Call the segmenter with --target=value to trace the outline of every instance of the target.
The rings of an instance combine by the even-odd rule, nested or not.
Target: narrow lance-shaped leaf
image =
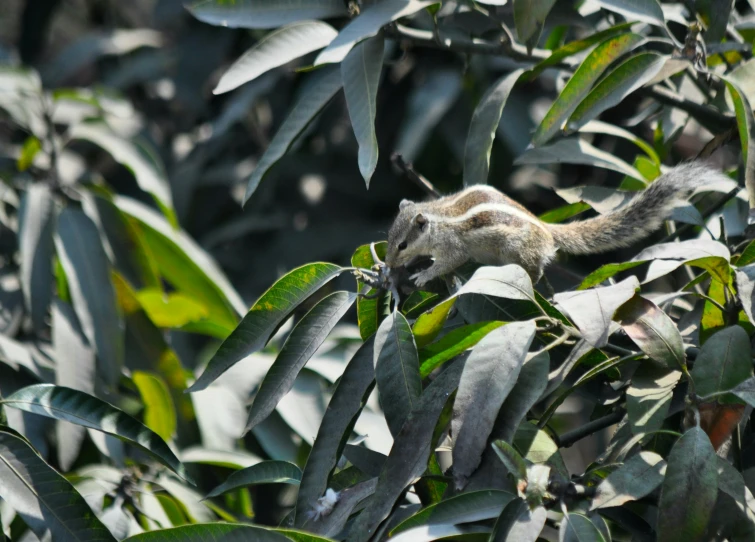
[[[377,34],[382,27],[391,22],[410,15],[437,2],[433,0],[385,0],[367,6],[339,32],[338,36],[319,54],[315,61],[315,65],[341,62],[349,52],[358,42]]]
[[[524,71],[523,69],[519,69],[499,79],[484,95],[477,106],[472,117],[465,147],[464,166],[464,185],[469,186],[475,184],[487,184],[489,169],[490,154],[498,125],[507,100],[514,86]]]
[[[639,367],[632,377],[631,383],[627,391],[627,413],[634,434],[648,433],[661,428],[670,407],[674,389],[682,375],[681,371],[664,368],[645,363]]]
[[[741,88],[729,79],[725,81],[734,106],[742,151],[743,162],[745,165],[745,185],[747,189],[750,212],[752,214],[755,207],[755,118],[747,96],[739,89]]]
[[[360,171],[368,187],[378,161],[378,148],[374,126],[376,113],[376,99],[383,60],[384,48],[384,40],[382,35],[377,35],[362,42],[354,47],[344,59],[341,66],[345,97],[353,129],[359,145],[358,163]]]
[[[639,53],[628,59],[615,68],[600,81],[580,103],[570,117],[567,123],[567,129],[573,131],[578,129],[604,111],[618,104],[627,96],[642,86],[658,73],[665,64],[666,57],[653,53]]]
[[[52,194],[48,186],[40,182],[30,186],[22,198],[19,214],[20,279],[25,303],[35,330],[41,333],[46,327],[45,320],[52,296],[52,268],[54,213],[54,204]]]
[[[115,541],[114,537],[95,515],[84,499],[64,477],[59,474],[42,459],[25,439],[14,432],[0,429],[0,497],[9,504],[40,540],[101,541]]]
[[[539,506],[532,510],[524,500],[518,498],[513,500],[505,507],[497,520],[490,538],[491,542],[536,542],[545,524],[547,512],[543,506]]]
[[[703,345],[698,355],[691,373],[695,386],[695,393],[702,397],[716,393],[728,391],[748,379],[753,373],[750,351],[750,342],[747,332],[740,326],[734,325],[717,332],[710,337]]]
[[[422,391],[417,351],[410,326],[403,315],[396,310],[392,315],[385,319],[376,333],[374,352],[375,373],[381,406],[385,413],[386,420],[393,435],[397,435],[416,403]]]
[[[339,380],[321,423],[303,472],[297,499],[297,512],[294,525],[301,528],[307,520],[307,514],[315,501],[325,493],[329,476],[336,466],[344,443],[343,436],[349,434],[362,408],[374,386],[374,345],[373,338],[369,338],[354,354]]]
[[[312,294],[341,273],[342,269],[335,265],[327,263],[313,263],[294,269],[282,277],[259,298],[229,337],[222,343],[202,374],[188,390],[192,392],[203,390],[229,368],[242,359],[262,348],[278,326],[291,312]]]
[[[643,451],[633,456],[620,467],[609,474],[598,486],[590,508],[593,510],[600,508],[620,506],[627,502],[641,499],[655,490],[663,481],[666,470],[666,463],[660,455],[649,451]]]
[[[626,52],[636,47],[645,40],[642,36],[629,33],[607,39],[595,48],[585,59],[567,83],[549,110],[536,130],[532,140],[534,146],[541,146],[550,139],[560,130],[563,123],[588,93],[593,84],[610,64]]]
[[[326,297],[315,305],[297,324],[291,332],[276,359],[263,380],[251,406],[245,431],[249,431],[270,415],[280,401],[291,389],[298,374],[310,358],[322,344],[335,326],[354,302],[356,294],[351,292],[339,291]]]
[[[595,0],[604,9],[618,13],[624,16],[631,21],[642,21],[647,23],[665,28],[665,19],[662,8],[657,0]]]
[[[72,208],[67,208],[60,214],[58,225],[58,254],[66,276],[74,308],[81,324],[82,329],[88,341],[96,350],[102,377],[112,386],[117,385],[120,378],[124,355],[124,331],[115,300],[115,294],[110,277],[110,267],[95,224],[82,212]]]
[[[227,523],[203,523],[205,524],[186,525],[141,533],[127,538],[123,542],[174,542],[179,540],[183,542],[204,542],[211,541],[234,542],[247,542],[252,540],[256,542],[291,542],[291,538],[273,530],[247,524]],[[312,542],[329,542],[319,537],[313,537]]]
[[[555,0],[514,0],[513,5],[515,26],[519,40],[526,43],[529,51],[536,46],[541,35],[544,23],[550,11],[555,3]]]
[[[164,440],[168,441],[172,439],[176,430],[177,421],[175,408],[167,386],[159,376],[142,371],[133,371],[132,380],[138,389],[145,407],[144,412],[144,423]]]
[[[671,542],[687,542],[701,539],[705,532],[715,504],[718,492],[718,480],[717,457],[709,438],[701,428],[696,426],[688,430],[674,445],[668,458],[668,465],[662,487],[659,506],[657,532],[658,539]]]
[[[293,484],[298,485],[301,479],[301,470],[294,464],[286,461],[274,460],[262,462],[234,472],[226,479],[226,481],[209,492],[206,498],[214,497],[238,488],[259,484],[280,483]]]
[[[340,0],[289,0],[282,4],[279,0],[235,0],[231,2],[223,0],[198,0],[187,5],[187,9],[199,20],[209,24],[233,28],[276,28],[295,21],[336,17],[347,15],[346,5]]]
[[[586,516],[577,513],[568,513],[561,522],[559,537],[559,542],[605,542],[605,539],[594,523]]]
[[[329,67],[312,74],[302,88],[296,101],[289,111],[288,116],[279,129],[249,178],[243,202],[245,204],[255,191],[257,187],[270,168],[285,154],[298,136],[342,87],[341,73],[338,67]]]
[[[535,334],[535,324],[531,321],[510,323],[491,332],[478,343],[467,360],[454,404],[452,423],[452,434],[456,435],[453,452],[454,474],[457,487],[463,487],[467,479],[478,466],[499,409],[515,384],[523,363]]]
[[[230,91],[258,77],[270,69],[283,65],[299,57],[328,45],[338,33],[330,24],[319,21],[302,21],[289,24],[268,34],[242,55],[223,75],[213,91],[217,95]]]
[[[367,297],[359,297],[357,300],[357,318],[361,337],[364,341],[373,336],[377,329],[382,318],[386,316],[386,309],[389,313],[390,309],[387,306],[387,293],[381,293],[372,287],[367,292],[368,296],[378,294],[377,298],[368,299]],[[370,245],[362,245],[352,254],[351,263],[352,267],[371,268],[375,263],[372,257],[370,249]],[[387,243],[385,242],[375,243],[374,249],[379,258],[384,260]],[[360,292],[364,291],[365,287],[364,283],[357,281],[357,285]]]
[[[1,401],[5,406],[69,422],[109,434],[144,450],[186,480],[191,481],[183,466],[165,442],[155,433],[124,412],[108,403],[88,394],[65,387],[46,384],[39,384],[22,388]]]

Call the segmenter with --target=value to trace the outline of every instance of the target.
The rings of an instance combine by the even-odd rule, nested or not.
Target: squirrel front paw
[[[430,272],[430,268],[425,270],[421,271],[414,274],[409,277],[414,283],[418,287],[422,287],[432,280],[435,276],[434,273]]]

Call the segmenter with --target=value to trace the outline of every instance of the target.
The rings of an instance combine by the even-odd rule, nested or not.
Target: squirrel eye
[[[405,240],[398,245],[398,250],[403,250],[407,248],[407,243]]]

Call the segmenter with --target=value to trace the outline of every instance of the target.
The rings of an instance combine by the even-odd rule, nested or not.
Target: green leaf
[[[682,369],[686,367],[686,356],[682,337],[673,321],[654,303],[638,295],[636,295],[616,311],[615,317],[629,337],[633,340],[648,357],[670,369]]]
[[[609,153],[597,148],[578,137],[560,139],[555,143],[546,146],[533,148],[526,151],[515,160],[515,165],[538,164],[558,164],[562,163],[573,164],[583,164],[615,171],[634,178],[643,179],[642,174],[629,164]]]
[[[230,2],[226,0],[197,0],[186,6],[193,16],[205,23],[233,28],[276,28],[292,22],[311,19],[321,19],[344,16],[348,13],[345,4],[340,0],[292,0],[282,3],[278,0],[234,0]]]
[[[512,264],[499,267],[495,266],[486,266],[478,268],[470,278],[454,296],[458,297],[465,294],[480,294],[511,299],[534,301],[534,293],[530,277],[523,268],[517,265]]]
[[[124,356],[124,334],[121,319],[116,306],[115,294],[110,277],[110,267],[96,225],[81,211],[68,207],[61,212],[58,222],[57,252],[66,275],[74,308],[81,324],[84,334],[97,353],[100,373],[109,385],[116,386],[120,379]]]
[[[376,334],[374,350],[375,375],[382,409],[392,434],[397,435],[419,399],[422,389],[417,350],[409,324],[401,313],[397,311],[383,321]]]
[[[384,39],[382,35],[377,35],[358,44],[350,51],[341,64],[341,71],[344,88],[344,93],[352,125],[359,147],[358,162],[360,171],[368,188],[378,160],[378,147],[375,131],[376,99],[383,61],[384,49]]]
[[[751,406],[755,406],[755,377],[751,377],[729,390],[735,395]]]
[[[381,293],[376,299],[368,299],[360,296],[357,300],[357,316],[361,339],[366,340],[376,332],[381,321],[386,316],[385,311],[386,293]],[[375,264],[370,251],[370,245],[362,245],[353,254],[351,260],[351,266],[359,268],[370,268]],[[379,259],[384,260],[387,246],[386,242],[375,243],[375,251]],[[363,291],[365,285],[357,280],[358,291]],[[373,295],[377,293],[377,290],[371,288],[366,294]]]
[[[310,20],[291,23],[268,34],[257,42],[238,59],[234,63],[223,75],[213,91],[215,95],[227,92],[255,79],[271,69],[281,66],[306,54],[327,46],[338,33],[330,24],[319,21]]]
[[[609,73],[600,81],[580,103],[568,119],[567,124],[567,130],[577,130],[604,111],[618,104],[627,96],[642,86],[656,75],[665,64],[666,57],[653,53],[639,53],[623,62]]]
[[[10,407],[87,427],[114,436],[123,441],[140,448],[149,453],[156,459],[186,480],[192,482],[183,466],[165,442],[155,433],[124,412],[108,403],[88,394],[65,387],[46,384],[37,384],[20,389],[3,400],[4,405]]]
[[[582,333],[585,340],[595,347],[600,347],[606,344],[611,331],[612,320],[616,310],[634,296],[639,284],[636,277],[632,276],[621,282],[611,286],[571,292],[565,292],[554,295],[554,300],[558,305],[571,319]]]
[[[559,537],[559,542],[605,542],[605,539],[593,522],[587,516],[577,513],[567,513],[564,517],[561,523]]]
[[[434,0],[384,0],[380,2],[368,5],[362,9],[361,13],[340,30],[338,35],[318,56],[315,61],[315,66],[328,63],[337,63],[342,61],[356,44],[365,39],[376,35],[382,27],[393,21],[413,14],[438,2]]]
[[[596,120],[592,120],[581,127],[579,131],[583,133],[596,133],[610,135],[628,140],[633,143],[643,151],[651,160],[653,164],[658,165],[662,162],[658,155],[651,145],[647,143],[641,138],[635,135],[631,132],[627,130],[611,124]]]
[[[457,487],[463,487],[467,479],[475,470],[479,464],[498,412],[515,383],[535,334],[534,321],[510,323],[491,332],[477,344],[466,362],[454,404],[451,426],[455,439],[453,451],[454,475]]]
[[[175,408],[168,389],[165,383],[159,376],[141,371],[135,371],[132,375],[132,380],[138,389],[145,407],[144,418],[144,424],[166,441],[171,440],[176,430],[177,422]]]
[[[515,447],[525,459],[532,463],[539,464],[546,463],[562,474],[568,474],[560,454],[558,447],[551,437],[543,430],[528,421],[520,425],[514,437],[513,442]]]
[[[702,397],[734,388],[751,377],[753,372],[750,351],[750,341],[747,333],[739,326],[733,325],[715,333],[704,343],[696,359],[691,375],[695,384],[695,393]]]
[[[626,393],[627,413],[634,434],[648,433],[660,429],[663,424],[670,407],[674,389],[681,377],[681,371],[662,368],[648,364],[643,364],[637,369],[632,378],[631,383]]]
[[[749,203],[751,209],[755,203],[755,117],[747,96],[735,82],[725,79],[726,86],[733,103],[736,116],[737,124],[742,151],[742,160],[745,165],[745,185],[747,189]]]
[[[129,537],[123,542],[204,542],[213,541],[232,542],[248,542],[252,540],[256,542],[290,542],[289,538],[283,534],[260,527],[245,524],[223,523],[206,523],[208,524],[187,525],[142,533]]]
[[[249,467],[262,462],[261,458],[249,452],[237,450],[238,451],[220,450],[209,449],[199,446],[195,446],[183,450],[179,457],[183,463],[196,463],[208,465],[212,465],[237,470]]]
[[[356,293],[338,291],[329,295],[317,303],[296,325],[288,336],[275,361],[266,374],[256,394],[249,413],[245,431],[249,431],[267,418],[281,400],[291,389],[300,371],[322,344],[335,326],[356,300]]]
[[[425,508],[400,523],[390,531],[391,538],[397,534],[422,525],[433,525],[469,523],[490,519],[498,517],[505,506],[514,496],[507,492],[498,490],[484,490],[459,494]]]
[[[297,499],[297,513],[294,524],[299,528],[306,522],[306,513],[315,501],[324,494],[328,486],[328,478],[336,466],[345,442],[344,436],[349,435],[358,416],[374,386],[374,344],[372,339],[368,339],[352,357],[339,380],[321,423],[315,440],[306,462]]]
[[[666,463],[660,455],[649,451],[641,451],[633,456],[620,467],[609,474],[597,487],[590,509],[594,510],[599,508],[616,507],[620,506],[627,502],[638,500],[653,492],[663,482],[666,470]]]
[[[495,321],[493,322],[481,322],[460,327],[446,334],[439,340],[424,347],[419,350],[420,375],[423,379],[444,363],[452,359],[466,350],[475,346],[478,342],[492,331],[502,326],[505,322]]]
[[[650,260],[664,260],[655,264],[651,264],[644,282],[649,282],[669,273],[685,264],[702,268],[708,271],[723,284],[729,284],[731,278],[730,255],[728,248],[723,244],[717,241],[701,239],[694,239],[675,243],[662,243],[646,248],[633,258],[633,261],[644,262]]]
[[[203,319],[208,316],[208,311],[203,305],[194,299],[182,293],[165,293],[160,289],[151,288],[139,291],[136,295],[140,304],[154,324],[159,327],[168,328],[178,328]]]
[[[290,529],[275,528],[275,531],[281,533],[285,535],[291,540],[295,542],[332,542],[331,539],[320,537],[307,532]]]
[[[413,410],[395,438],[391,451],[381,471],[371,504],[358,516],[351,529],[352,533],[358,533],[358,540],[366,540],[384,519],[388,517],[396,502],[404,492],[407,486],[425,471],[431,448],[430,442],[434,433],[436,424],[450,396],[457,387],[463,366],[463,360],[457,360],[449,365],[422,393]],[[428,443],[423,446],[417,443]]]
[[[543,506],[539,506],[532,510],[524,500],[518,498],[509,502],[497,520],[490,538],[491,542],[535,542],[541,533],[547,518],[547,511]]]
[[[108,127],[103,121],[78,123],[71,128],[69,136],[71,140],[80,139],[89,141],[99,146],[111,155],[114,160],[128,169],[132,172],[140,188],[153,196],[161,207],[168,210],[172,209],[173,205],[169,182],[162,171],[149,159],[146,153],[135,144],[119,136]]]
[[[97,518],[84,499],[64,477],[59,474],[42,459],[24,438],[4,427],[0,432],[0,497],[9,504],[40,540],[93,541],[116,541],[108,530]]]
[[[588,275],[583,281],[578,288],[578,290],[582,290],[594,287],[595,286],[623,271],[628,270],[643,264],[646,261],[632,261],[630,262],[605,264]]]
[[[262,462],[235,472],[228,477],[225,482],[211,490],[205,498],[212,498],[233,490],[251,485],[275,483],[282,483],[298,485],[301,479],[301,470],[294,464],[289,462],[276,460],[272,460]]]
[[[549,110],[536,130],[532,140],[533,146],[541,146],[549,140],[560,130],[562,125],[588,93],[590,89],[607,67],[626,52],[633,49],[645,41],[643,37],[639,35],[629,33],[606,39],[588,55],[567,83]]]
[[[245,205],[256,189],[270,168],[278,162],[288,150],[299,135],[312,121],[342,87],[341,71],[336,67],[327,67],[310,75],[304,84],[295,103],[290,107],[288,116],[276,133],[248,180],[243,202]]]
[[[204,372],[189,389],[190,392],[201,391],[237,362],[262,348],[267,342],[279,325],[290,313],[311,295],[341,273],[342,269],[335,265],[327,263],[311,263],[295,269],[283,276],[257,300],[232,333],[221,345],[208,364]]]
[[[52,297],[52,268],[54,217],[54,201],[49,187],[43,183],[35,183],[29,187],[22,197],[19,212],[18,238],[20,261],[20,278],[24,299],[33,327],[37,333],[43,333],[47,328],[46,318]]]
[[[702,429],[696,426],[688,430],[674,445],[668,457],[668,464],[660,495],[657,531],[658,539],[670,542],[685,542],[702,539],[712,513],[718,492],[717,456],[708,437]]]
[[[491,444],[496,454],[509,472],[516,477],[519,487],[522,482],[526,483],[527,479],[527,465],[521,455],[507,442],[503,440],[496,440]]]
[[[22,172],[27,170],[32,164],[35,157],[41,149],[41,144],[39,139],[32,135],[25,140],[21,150],[21,152],[17,160],[17,169]]]
[[[577,202],[575,203],[565,205],[539,215],[540,220],[549,223],[560,223],[591,208],[589,204],[582,202]]]
[[[138,201],[120,196],[116,196],[113,201],[121,211],[140,228],[145,241],[162,277],[169,282],[175,289],[200,302],[209,312],[208,320],[218,327],[225,329],[229,334],[238,322],[238,315],[245,312],[247,306],[236,291],[213,258],[183,231],[174,229],[164,217]]]
[[[465,187],[477,184],[487,184],[492,146],[504,107],[513,88],[523,73],[523,68],[512,72],[499,79],[494,85],[489,88],[476,107],[472,117],[465,146],[463,183]]]
[[[597,4],[604,9],[618,13],[625,17],[630,21],[640,21],[665,28],[665,20],[662,8],[657,0],[596,0]]]
[[[526,43],[529,51],[536,46],[541,35],[544,23],[556,0],[514,0],[513,5],[515,25],[519,41]]]
[[[418,348],[422,348],[434,340],[442,330],[447,320],[448,316],[456,301],[456,297],[451,297],[445,301],[436,305],[427,311],[423,312],[416,320],[412,328],[412,331]]]

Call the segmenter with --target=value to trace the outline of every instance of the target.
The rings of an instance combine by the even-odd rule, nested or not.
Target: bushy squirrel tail
[[[590,219],[563,224],[547,224],[558,248],[570,254],[587,254],[598,253],[629,246],[653,233],[669,215],[674,206],[690,197],[696,189],[722,180],[731,181],[725,174],[701,162],[686,162],[675,167],[658,178],[643,191],[618,210]]]

